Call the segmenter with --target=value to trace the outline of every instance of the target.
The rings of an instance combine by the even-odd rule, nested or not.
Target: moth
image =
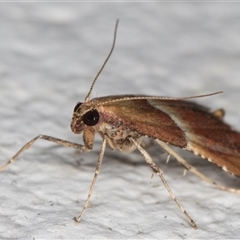
[[[165,179],[162,170],[153,160],[145,149],[142,141],[146,137],[154,139],[169,155],[177,159],[187,170],[192,172],[204,180],[212,184],[221,189],[233,192],[240,192],[240,190],[226,187],[218,184],[207,177],[192,166],[173,150],[169,145],[176,146],[191,152],[215,164],[234,175],[240,177],[240,133],[234,130],[227,124],[223,122],[224,112],[221,108],[211,113],[207,108],[193,102],[187,100],[194,98],[209,96],[220,92],[204,95],[178,98],[138,95],[118,95],[101,97],[90,99],[90,95],[93,89],[95,83],[110,57],[115,46],[118,23],[118,20],[115,27],[113,43],[109,54],[92,83],[84,102],[77,103],[74,109],[71,124],[72,131],[76,134],[83,134],[84,145],[41,134],[37,136],[23,146],[10,160],[0,167],[0,172],[17,159],[20,154],[31,147],[37,139],[42,139],[47,140],[61,145],[78,149],[81,152],[90,151],[93,146],[95,133],[99,133],[102,138],[102,142],[94,176],[86,200],[80,215],[75,219],[76,223],[80,221],[87,207],[99,173],[105,150],[107,145],[112,149],[118,149],[124,152],[140,151],[147,163],[151,168],[154,173],[158,175],[172,198],[182,211],[191,225],[195,228],[198,228],[196,224],[175,196]]]

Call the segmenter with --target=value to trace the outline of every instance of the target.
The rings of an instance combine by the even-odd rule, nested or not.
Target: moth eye
[[[93,126],[97,124],[99,120],[99,114],[97,110],[93,110],[86,112],[83,117],[83,122],[88,126]]]
[[[74,108],[74,112],[78,111],[77,110],[82,104],[80,101],[79,104],[78,102]]]

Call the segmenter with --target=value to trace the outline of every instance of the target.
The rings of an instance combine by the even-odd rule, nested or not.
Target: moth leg
[[[104,135],[99,155],[97,164],[95,170],[94,176],[89,190],[87,199],[86,200],[83,208],[80,214],[77,218],[75,218],[73,219],[77,222],[75,223],[79,223],[89,203],[92,192],[98,176],[99,175],[102,162],[106,146],[107,138],[107,137],[108,136]]]
[[[28,149],[39,139],[41,139],[49,141],[55,143],[59,145],[63,145],[64,146],[78,149],[82,152],[84,152],[86,149],[84,145],[79,144],[64,140],[50,136],[41,134],[37,136],[24,145],[12,158],[0,167],[0,172],[2,172],[5,168],[16,160],[20,154],[21,154]]]
[[[167,182],[163,176],[163,171],[155,164],[150,156],[141,146],[136,140],[131,137],[128,138],[134,143],[136,147],[140,152],[143,156],[145,160],[150,166],[155,173],[159,176],[165,187],[174,201],[175,201],[178,206],[185,215],[192,226],[193,228],[197,229],[197,226],[193,219],[190,216],[186,211],[179,201],[178,200],[174,194],[171,190]]]
[[[194,167],[191,165],[178,154],[167,144],[166,143],[161,141],[157,139],[154,140],[167,152],[175,158],[176,158],[177,161],[184,165],[187,170],[193,173],[205,181],[213,185],[222,190],[223,190],[235,193],[240,193],[240,189],[230,188],[223,185],[221,185],[212,180],[200,172]]]

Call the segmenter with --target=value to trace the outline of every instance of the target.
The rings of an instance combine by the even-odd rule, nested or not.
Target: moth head
[[[100,74],[105,66],[113,51],[115,45],[116,37],[117,32],[118,20],[116,22],[113,41],[111,49],[107,57],[99,71],[93,81],[91,85],[88,93],[86,97],[85,96],[85,100],[82,104],[81,102],[77,103],[74,109],[73,117],[72,118],[71,127],[72,131],[76,134],[81,134],[85,127],[92,127],[98,124],[100,118],[98,110],[94,106],[93,102],[94,101],[90,100],[90,95],[95,84]]]
[[[72,118],[71,127],[72,131],[76,134],[80,134],[84,129],[87,126],[92,127],[98,124],[100,116],[98,110],[95,108],[94,108],[92,104],[88,104],[91,102],[86,102],[82,103],[80,102],[75,105],[74,110]]]

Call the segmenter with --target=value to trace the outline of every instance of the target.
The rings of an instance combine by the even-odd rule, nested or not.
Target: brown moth
[[[117,20],[114,35],[113,44],[109,54],[100,70],[94,80],[86,97],[84,102],[80,102],[75,106],[71,124],[72,131],[76,134],[83,134],[83,139],[84,145],[41,134],[36,137],[23,146],[10,160],[0,167],[0,172],[7,167],[10,163],[14,162],[21,153],[31,147],[37,139],[44,139],[65,146],[79,149],[82,152],[91,150],[93,146],[94,138],[95,133],[99,133],[103,139],[95,172],[85,204],[79,216],[75,218],[76,222],[80,221],[88,205],[101,165],[106,146],[107,145],[112,149],[118,149],[125,152],[131,152],[138,149],[153,171],[159,176],[170,195],[185,215],[192,226],[197,229],[196,224],[183,207],[171,190],[164,177],[161,169],[152,159],[142,145],[142,138],[148,137],[153,139],[170,155],[175,157],[188,170],[221,189],[233,192],[240,192],[240,190],[226,187],[216,183],[198,171],[194,167],[189,164],[170,147],[169,144],[176,146],[189,151],[221,167],[226,171],[239,177],[240,175],[240,133],[233,130],[230,126],[223,122],[224,111],[220,109],[213,112],[198,104],[185,100],[213,95],[220,92],[210,94],[197,96],[178,98],[147,96],[143,95],[120,95],[95,98],[90,100],[90,95],[97,79],[111,55],[115,45],[118,22]]]

